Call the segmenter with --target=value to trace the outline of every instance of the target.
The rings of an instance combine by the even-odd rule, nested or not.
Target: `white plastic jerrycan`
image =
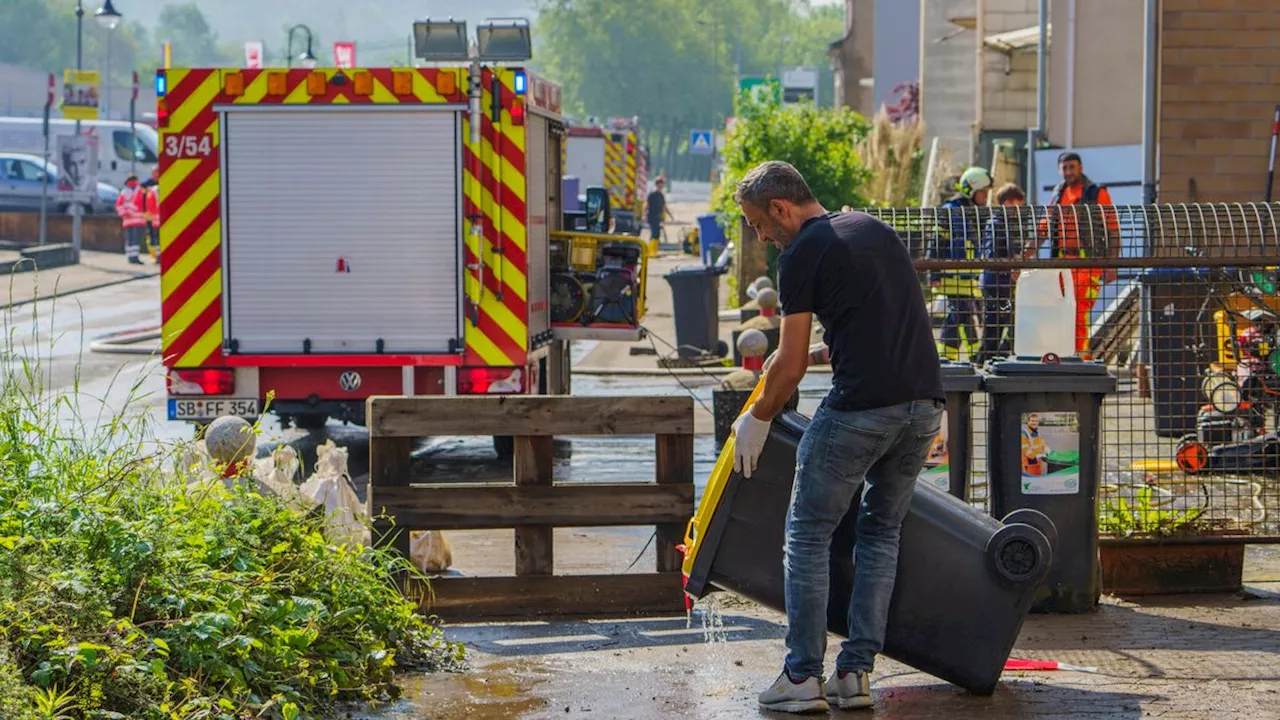
[[[1076,301],[1071,271],[1066,269],[1024,270],[1018,277],[1015,293],[1014,355],[1038,358],[1050,353],[1063,357],[1075,356]]]

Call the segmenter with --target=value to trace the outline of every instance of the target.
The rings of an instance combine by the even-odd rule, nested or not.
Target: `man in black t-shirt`
[[[787,658],[780,678],[758,698],[762,709],[796,712],[871,706],[869,675],[883,645],[889,605],[895,581],[900,532],[921,467],[940,428],[943,401],[939,359],[919,283],[908,251],[893,229],[865,212],[827,213],[792,165],[768,161],[749,172],[739,183],[734,197],[759,239],[779,247],[779,290],[782,313],[779,348],[767,363],[762,394],[735,422],[735,469],[750,478],[768,436],[770,422],[795,391],[811,363],[829,360],[833,364],[832,388],[813,417],[798,448],[795,484],[787,521],[786,558]],[[823,683],[830,545],[835,528],[855,501],[859,503],[849,638],[843,643],[833,674]],[[809,348],[814,315],[825,329],[824,345]]]

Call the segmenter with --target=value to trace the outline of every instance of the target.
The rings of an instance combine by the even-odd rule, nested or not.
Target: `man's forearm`
[[[753,405],[751,412],[756,418],[767,421],[772,420],[783,408],[788,400],[795,392],[804,376],[806,368],[793,369],[784,367],[775,367],[764,375],[764,388],[760,396]]]

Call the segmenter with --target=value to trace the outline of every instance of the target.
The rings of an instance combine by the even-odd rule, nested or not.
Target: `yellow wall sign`
[[[65,118],[75,120],[90,120],[97,119],[99,115],[99,72],[92,70],[74,70],[68,69],[64,71],[62,101],[60,107]]]

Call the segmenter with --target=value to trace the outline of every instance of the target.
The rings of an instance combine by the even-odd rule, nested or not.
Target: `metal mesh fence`
[[[980,364],[1047,344],[1074,349],[1082,357],[1105,362],[1118,379],[1120,388],[1103,403],[1100,527],[1106,535],[1187,530],[1248,537],[1252,541],[1280,541],[1280,274],[1280,204],[1240,204],[1131,206],[1024,206],[868,210],[896,228],[914,257],[932,314],[940,355],[954,361]],[[970,501],[986,506],[987,397],[979,393],[972,402],[974,441]]]

